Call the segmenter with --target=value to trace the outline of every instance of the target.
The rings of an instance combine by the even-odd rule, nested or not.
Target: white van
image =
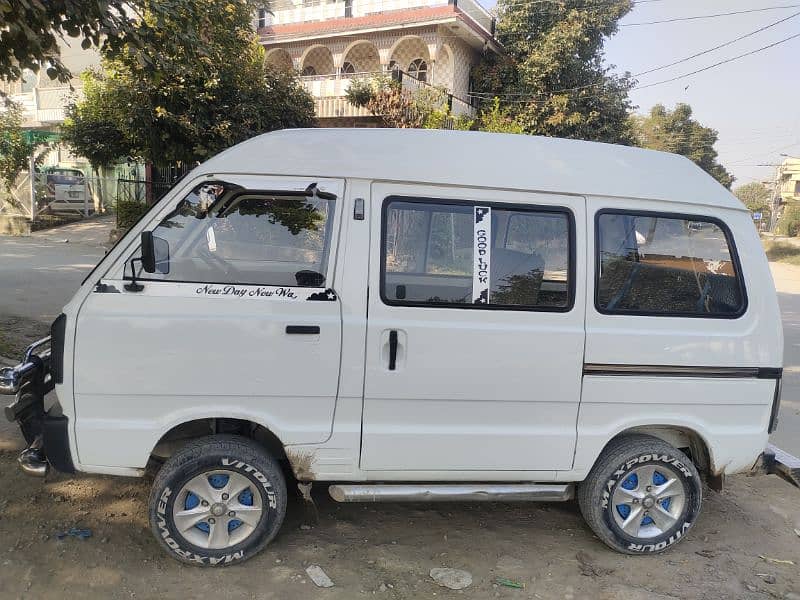
[[[142,218],[93,271],[53,325],[49,352],[33,346],[22,365],[4,373],[3,389],[18,395],[7,411],[31,444],[20,459],[28,472],[43,474],[46,468],[137,477],[156,470],[149,507],[153,533],[172,556],[192,564],[221,565],[246,560],[275,537],[286,511],[287,485],[282,462],[301,485],[323,481],[336,501],[460,500],[561,501],[576,497],[590,527],[610,547],[630,554],[658,553],[682,539],[699,516],[704,479],[719,489],[724,476],[754,469],[776,424],[782,369],[782,329],[773,281],[750,214],[734,196],[684,157],[621,146],[534,137],[443,131],[318,129],[275,132],[241,143],[194,170]],[[54,385],[58,400],[41,398]]]

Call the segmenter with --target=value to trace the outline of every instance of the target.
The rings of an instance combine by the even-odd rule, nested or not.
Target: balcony
[[[265,19],[258,23],[259,29],[292,24],[374,16],[380,14],[413,9],[434,8],[451,6],[467,16],[489,36],[494,35],[494,17],[475,0],[346,0],[342,2],[332,2],[328,0],[284,0],[273,2],[273,14],[267,14]]]
[[[346,93],[352,81],[362,79],[368,79],[379,76],[387,76],[385,72],[376,71],[374,72],[363,72],[350,74],[303,76],[299,78],[307,90],[315,99],[317,118],[350,117],[371,117],[372,115],[368,110],[351,105],[346,98]],[[453,116],[473,116],[476,110],[468,101],[448,93],[448,103]],[[410,94],[424,87],[433,87],[428,84],[417,79],[403,72],[401,80],[403,90]]]
[[[72,92],[68,86],[55,86],[49,87],[34,88],[33,91],[12,95],[11,100],[21,105],[23,109],[23,126],[35,128],[52,125],[56,125],[62,123],[65,117],[65,108]]]

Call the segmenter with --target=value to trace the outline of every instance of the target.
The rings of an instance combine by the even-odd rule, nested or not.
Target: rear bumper
[[[800,459],[782,450],[771,444],[768,444],[761,458],[760,464],[761,466],[760,470],[769,474],[775,474],[781,477],[796,487],[800,487]]]

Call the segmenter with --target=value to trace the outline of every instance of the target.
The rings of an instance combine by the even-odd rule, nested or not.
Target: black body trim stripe
[[[750,378],[779,380],[782,376],[782,368],[746,367],[719,367],[697,366],[640,365],[604,364],[584,364],[583,375],[602,376],[642,376],[685,377]]]

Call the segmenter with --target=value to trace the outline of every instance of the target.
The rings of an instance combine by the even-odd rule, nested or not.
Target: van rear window
[[[596,284],[596,306],[599,311],[608,314],[639,314],[643,315],[735,318],[744,312],[746,301],[737,258],[727,227],[715,219],[690,216],[618,211],[601,211],[597,217],[597,240],[598,258]]]
[[[383,222],[383,249],[382,296],[388,304],[490,308],[511,308],[564,311],[572,306],[571,254],[573,229],[570,213],[564,209],[470,203],[431,199],[389,198],[384,205]]]

